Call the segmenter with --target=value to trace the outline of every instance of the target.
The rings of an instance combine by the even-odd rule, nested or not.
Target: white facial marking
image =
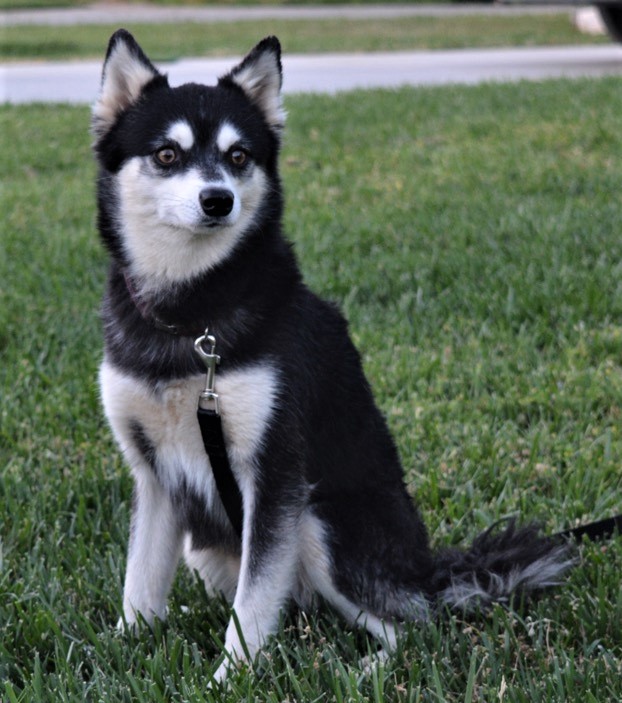
[[[131,265],[132,275],[139,280],[142,293],[157,290],[169,284],[188,280],[211,269],[227,257],[253,222],[266,190],[266,179],[264,171],[256,165],[249,177],[237,180],[223,171],[221,181],[208,181],[196,168],[163,178],[150,163],[149,158],[135,157],[125,164],[117,177],[117,186],[120,204],[119,221],[124,230],[123,243]],[[207,227],[198,194],[207,187],[227,188],[234,193],[234,206],[230,214],[213,228]]]
[[[166,136],[170,140],[177,143],[183,150],[187,151],[191,149],[195,142],[193,130],[185,120],[179,120],[171,125],[168,130]]]
[[[219,149],[222,153],[226,153],[233,145],[241,141],[241,136],[237,130],[228,122],[224,122],[219,131],[216,142]]]

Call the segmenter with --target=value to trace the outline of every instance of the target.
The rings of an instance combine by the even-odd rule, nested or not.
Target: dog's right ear
[[[137,100],[145,86],[157,77],[163,77],[148,59],[132,35],[126,29],[119,29],[111,36],[103,68],[100,94],[92,109],[92,131],[98,137],[103,136],[114,123],[119,114]]]

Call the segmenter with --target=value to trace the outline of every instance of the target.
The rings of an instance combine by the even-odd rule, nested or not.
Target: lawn
[[[288,201],[286,224],[310,286],[343,306],[379,402],[394,431],[412,494],[417,496],[435,545],[462,544],[501,517],[518,514],[541,521],[549,532],[622,510],[622,250],[621,79],[583,81],[347,93],[339,97],[301,96],[288,99],[289,124],[282,161]],[[409,625],[396,655],[365,673],[358,662],[375,644],[328,611],[286,614],[259,670],[234,675],[227,697],[208,691],[206,684],[220,649],[228,612],[181,569],[172,591],[169,624],[135,638],[117,634],[132,486],[99,409],[96,376],[101,349],[98,306],[107,264],[96,238],[87,109],[58,106],[0,107],[0,210],[4,213],[0,257],[0,690],[1,701],[260,701],[601,702],[622,700],[622,539],[580,548],[581,561],[566,585],[534,601],[469,617],[442,613],[430,623]]]
[[[190,23],[151,25],[129,23],[127,28],[134,33],[149,56],[156,60],[171,60],[189,56],[214,56],[243,54],[263,36],[275,34],[280,38],[286,53],[362,51],[385,51],[508,46],[537,46],[603,43],[609,41],[606,37],[596,37],[580,33],[573,24],[571,13],[566,11],[549,15],[499,16],[422,17],[364,20],[339,19],[321,20],[269,20],[206,24]],[[118,25],[86,26],[71,31],[66,27],[14,26],[0,45],[0,60],[99,58],[103,56],[109,37]]]

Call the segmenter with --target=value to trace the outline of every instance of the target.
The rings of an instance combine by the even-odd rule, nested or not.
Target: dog
[[[319,595],[350,622],[364,627],[387,647],[394,646],[404,622],[424,619],[439,606],[467,609],[509,599],[511,594],[557,585],[573,561],[564,543],[541,535],[533,524],[486,531],[466,550],[431,550],[424,522],[405,487],[398,452],[370,389],[339,308],[313,294],[304,283],[292,249],[282,231],[283,196],[277,164],[285,115],[281,94],[282,72],[279,40],[268,36],[214,86],[190,84],[172,88],[125,29],[113,34],[105,59],[100,93],[91,113],[94,150],[99,167],[97,190],[99,231],[111,260],[102,308],[105,348],[100,374],[101,397],[108,421],[134,477],[134,495],[123,601],[124,626],[165,618],[167,597],[180,557],[202,578],[209,593],[223,593],[232,603],[234,614],[226,630],[224,657],[213,678],[223,680],[231,664],[253,659],[277,628],[280,611],[291,601],[309,609]],[[240,497],[242,524],[238,534],[216,483],[197,419],[197,401],[206,383],[201,354],[221,361],[212,377],[211,400],[217,399],[226,457]]]

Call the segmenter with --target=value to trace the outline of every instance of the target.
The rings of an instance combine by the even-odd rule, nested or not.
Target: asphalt
[[[200,7],[180,6],[160,6],[114,3],[97,3],[86,7],[18,10],[5,10],[0,12],[0,26],[29,25],[43,24],[61,26],[88,24],[111,24],[127,22],[154,23],[167,23],[184,21],[197,22],[208,22],[252,21],[270,19],[370,19],[427,16],[458,16],[491,15],[510,16],[530,14],[537,15],[556,13],[565,11],[572,12],[577,6],[572,4],[500,4],[467,2],[463,4],[405,4],[262,6],[223,6],[213,5]]]

